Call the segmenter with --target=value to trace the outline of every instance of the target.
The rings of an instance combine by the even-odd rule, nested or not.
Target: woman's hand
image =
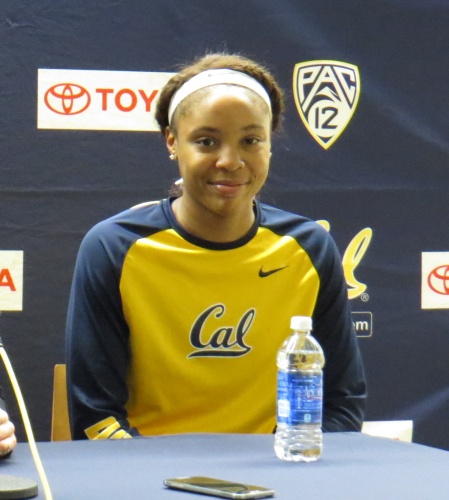
[[[15,428],[13,424],[9,419],[8,413],[0,408],[0,458],[5,457],[10,454],[17,444],[17,440],[15,434]]]

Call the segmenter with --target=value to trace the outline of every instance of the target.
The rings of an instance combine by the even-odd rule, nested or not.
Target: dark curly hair
[[[272,120],[271,127],[273,131],[277,129],[281,122],[284,107],[283,92],[271,74],[265,67],[246,57],[238,54],[216,53],[211,53],[197,59],[191,64],[182,66],[179,72],[172,77],[162,89],[158,100],[155,117],[163,136],[168,125],[168,111],[171,100],[174,94],[183,84],[194,76],[204,71],[211,69],[230,69],[244,73],[252,77],[264,87],[268,94],[271,102]]]

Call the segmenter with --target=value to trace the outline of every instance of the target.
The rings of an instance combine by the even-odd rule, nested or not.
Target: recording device
[[[256,499],[272,497],[276,494],[274,490],[263,487],[213,478],[200,476],[193,476],[191,477],[182,477],[167,479],[164,480],[164,485],[170,488],[191,492],[195,492],[218,497],[232,499]]]

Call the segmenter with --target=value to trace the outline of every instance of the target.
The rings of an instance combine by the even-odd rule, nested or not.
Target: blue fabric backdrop
[[[365,321],[358,330],[370,388],[367,419],[414,419],[414,441],[449,449],[449,310],[448,298],[449,240],[447,203],[449,180],[449,2],[445,0],[313,0],[188,0],[77,0],[4,0],[0,5],[0,269],[0,291],[13,295],[10,279],[19,279],[4,251],[23,251],[23,304],[20,310],[7,310],[0,294],[0,333],[15,367],[38,440],[49,440],[53,365],[64,361],[64,325],[72,271],[77,250],[84,233],[97,221],[142,201],[163,197],[177,173],[168,158],[162,138],[157,132],[43,129],[37,127],[38,69],[173,72],[178,64],[209,51],[224,50],[246,54],[270,66],[286,92],[287,111],[283,129],[274,139],[271,176],[262,196],[265,201],[316,219],[326,219],[343,255],[359,232],[370,227],[373,236],[357,256],[352,247],[353,275],[367,289],[351,300],[352,309]],[[336,141],[326,150],[311,136],[295,105],[293,82],[295,64],[309,61],[336,61],[357,66],[360,77],[360,96],[352,118]],[[4,386],[20,438],[25,439],[21,422],[4,370],[0,368],[0,381]],[[422,258],[430,262],[424,271]]]

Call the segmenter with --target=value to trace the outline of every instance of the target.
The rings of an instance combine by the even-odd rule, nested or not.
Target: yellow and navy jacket
[[[325,356],[323,430],[328,431],[359,430],[363,421],[366,392],[364,372],[351,318],[341,261],[333,239],[320,225],[306,218],[255,202],[256,223],[244,237],[231,243],[216,243],[202,240],[188,233],[177,223],[171,208],[171,198],[134,207],[96,225],[84,238],[77,258],[68,312],[66,343],[69,408],[73,439],[198,432],[272,433],[276,423],[276,352],[288,334],[291,316],[304,315],[313,317],[314,336],[322,346]]]

